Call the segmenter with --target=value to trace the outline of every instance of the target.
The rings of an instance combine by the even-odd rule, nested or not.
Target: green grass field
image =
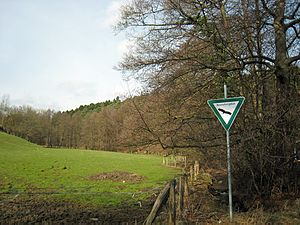
[[[64,149],[54,149],[44,148],[17,137],[0,132],[0,196],[26,196],[28,195],[68,201],[101,205],[116,205],[123,202],[132,201],[137,201],[150,195],[151,189],[162,186],[167,181],[176,175],[179,171],[161,166],[161,157],[146,155],[139,155],[99,151]],[[139,182],[125,182],[115,182],[108,180],[93,180],[88,177],[105,172],[113,172],[115,171],[124,171],[136,174],[142,176],[143,180]]]

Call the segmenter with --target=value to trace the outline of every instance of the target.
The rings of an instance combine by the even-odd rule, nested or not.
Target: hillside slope
[[[138,201],[148,195],[144,190],[150,190],[159,186],[167,180],[171,179],[177,172],[172,169],[161,166],[161,158],[154,156],[137,155],[98,151],[63,149],[54,149],[44,148],[17,137],[0,132],[0,193],[9,195],[24,194],[40,194],[50,197],[68,199],[76,202],[80,202],[100,204],[118,204],[125,201]],[[137,199],[132,198],[133,194]]]

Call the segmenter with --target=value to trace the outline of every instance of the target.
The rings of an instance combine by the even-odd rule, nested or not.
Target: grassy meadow
[[[161,157],[149,155],[137,155],[112,152],[68,149],[54,149],[46,148],[30,143],[23,139],[0,132],[0,197],[35,196],[42,198],[63,200],[100,205],[116,205],[121,203],[130,201],[135,202],[147,197],[153,189],[161,186],[167,181],[176,175],[179,171],[161,166]],[[109,179],[99,180],[90,178],[96,174],[119,171],[134,173],[142,177],[142,181],[136,182],[126,182],[126,178],[121,182],[117,182]]]

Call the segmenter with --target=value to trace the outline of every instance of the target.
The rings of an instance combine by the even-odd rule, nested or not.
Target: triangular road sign
[[[235,98],[216,99],[212,100],[208,100],[208,103],[211,108],[218,119],[221,123],[225,130],[229,130],[235,119],[245,99],[244,97],[233,97]]]

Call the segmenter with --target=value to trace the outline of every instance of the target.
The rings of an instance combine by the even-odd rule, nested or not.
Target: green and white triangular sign
[[[218,119],[221,123],[225,130],[229,130],[235,119],[245,99],[244,97],[233,97],[235,98],[216,99],[212,100],[208,100],[208,103],[211,108]]]

